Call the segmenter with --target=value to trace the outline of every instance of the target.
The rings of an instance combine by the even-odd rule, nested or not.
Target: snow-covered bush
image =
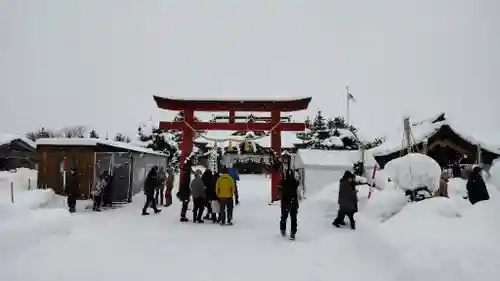
[[[384,169],[392,182],[394,182],[397,187],[405,191],[410,190],[414,190],[418,188],[425,187],[432,192],[436,191],[439,186],[439,182],[441,175],[441,169],[438,163],[430,157],[426,155],[418,153],[411,153],[399,158],[395,159],[386,164],[385,169]]]

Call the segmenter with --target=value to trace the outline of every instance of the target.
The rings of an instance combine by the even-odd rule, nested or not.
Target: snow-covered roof
[[[38,139],[36,142],[36,145],[70,146],[91,146],[104,145],[118,148],[131,151],[161,156],[167,156],[163,153],[157,152],[151,149],[137,146],[133,144],[113,141],[109,140],[96,139],[92,138],[46,138],[42,139]]]
[[[296,144],[301,144],[303,141],[297,138],[297,132],[292,132],[286,131],[288,132],[281,132],[281,147],[284,148],[293,148],[295,143]],[[263,147],[268,148],[272,147],[271,146],[271,136],[267,136],[257,140],[256,139],[256,143]]]
[[[180,96],[162,96],[162,98],[175,100],[204,101],[216,101],[214,100],[221,101],[274,101],[278,102],[285,101],[291,101],[305,99],[310,98],[310,96],[300,96],[278,95],[273,94],[267,95],[254,95],[236,96],[231,94],[231,95],[207,96],[184,95]]]
[[[33,148],[36,148],[36,144],[34,142],[22,135],[12,134],[0,134],[0,145],[2,145],[10,143],[16,140],[20,140],[24,142]]]
[[[335,168],[350,169],[357,162],[361,160],[361,150],[328,150],[306,149],[299,149],[297,153],[296,166],[298,168],[316,167],[323,168]],[[377,163],[371,153],[365,151],[364,159],[365,167],[370,168],[377,166]]]
[[[500,149],[482,142],[466,134],[457,130],[452,126],[451,126],[449,121],[442,121],[433,123],[428,121],[413,124],[411,129],[415,143],[418,144],[423,142],[431,137],[436,133],[444,126],[448,126],[458,135],[465,140],[475,145],[480,145],[482,149],[484,149],[497,154],[500,154]],[[379,156],[386,155],[397,152],[405,148],[405,144],[403,142],[403,134],[404,130],[400,128],[399,132],[393,135],[386,136],[385,142],[381,145],[370,150],[371,153],[375,156]]]

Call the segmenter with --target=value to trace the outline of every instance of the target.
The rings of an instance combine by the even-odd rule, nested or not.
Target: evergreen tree
[[[99,136],[96,130],[94,129],[93,128],[89,134],[89,138],[99,139]]]
[[[36,141],[37,139],[48,138],[53,138],[57,137],[57,135],[54,131],[45,129],[43,126],[42,128],[37,131],[33,132],[28,132],[26,135],[27,138],[33,141]]]
[[[114,141],[128,143],[132,142],[131,141],[131,139],[127,136],[121,133],[117,133],[115,137],[114,136]]]

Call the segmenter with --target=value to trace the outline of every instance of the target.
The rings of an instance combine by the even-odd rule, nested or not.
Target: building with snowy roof
[[[347,170],[353,172],[353,168],[354,164],[363,160],[366,174],[368,178],[377,166],[377,163],[373,156],[368,151],[354,150],[328,150],[306,149],[299,149],[296,155],[294,164],[296,169],[303,169],[303,178],[304,192],[305,196],[310,196],[317,193],[326,186],[339,181],[343,174]]]
[[[436,160],[441,167],[445,167],[452,163],[469,164],[481,163],[489,165],[500,156],[500,149],[494,146],[485,143],[474,138],[463,132],[456,129],[446,117],[443,112],[437,116],[423,121],[411,124],[412,142],[415,151],[424,153]],[[370,150],[380,166],[383,168],[385,164],[392,160],[407,154],[407,149],[406,145],[403,141],[403,128],[399,132],[391,136],[386,137],[386,141],[380,146]]]
[[[36,148],[41,159],[38,168],[38,188],[51,188],[58,194],[65,195],[65,185],[70,175],[69,170],[76,169],[78,187],[83,199],[89,198],[92,186],[97,183],[99,175],[106,171],[113,175],[112,188],[112,202],[131,202],[132,196],[142,190],[145,177],[148,171],[154,166],[166,167],[168,158],[165,154],[131,144],[107,140],[88,138],[51,138],[36,140]]]
[[[20,168],[24,168],[35,169],[36,163],[40,160],[36,151],[36,146],[34,142],[27,138],[21,135],[5,134],[0,134],[0,171],[11,170]]]

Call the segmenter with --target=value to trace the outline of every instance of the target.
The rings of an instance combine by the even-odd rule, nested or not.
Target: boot
[[[291,233],[290,238],[290,240],[295,240],[295,233]]]
[[[284,237],[286,236],[286,231],[284,230],[280,230],[280,232],[283,238]]]
[[[159,209],[154,210],[155,213],[159,213],[163,210]]]
[[[352,221],[350,224],[351,229],[354,230],[356,229],[355,222],[356,221]]]
[[[143,211],[142,214],[144,216],[151,215],[147,212]]]
[[[189,220],[187,218],[183,217],[181,219],[180,217],[180,222],[188,222]]]

